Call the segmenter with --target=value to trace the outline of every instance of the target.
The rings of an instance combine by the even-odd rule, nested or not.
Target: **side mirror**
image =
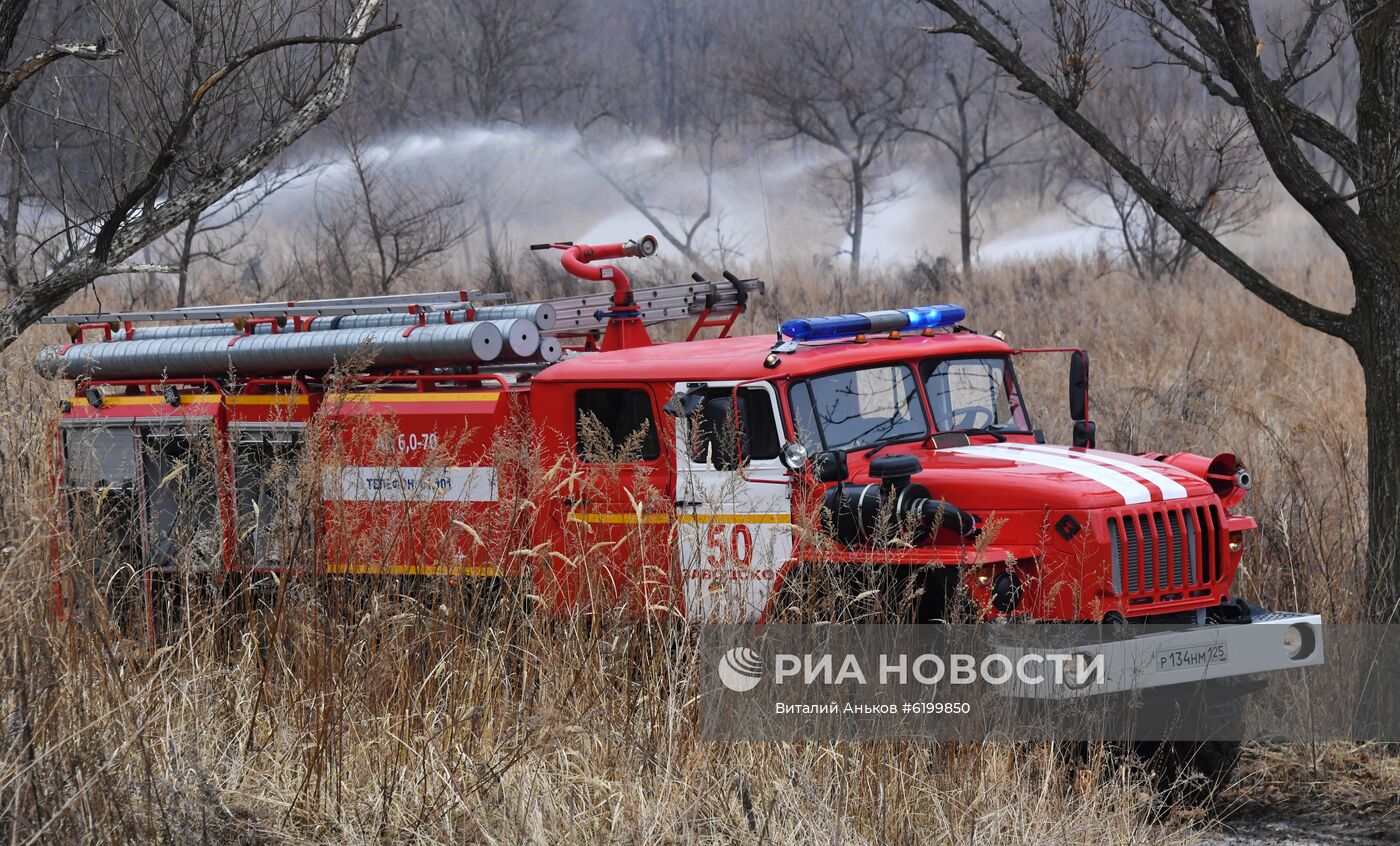
[[[1093,448],[1095,444],[1096,427],[1094,423],[1088,419],[1089,393],[1088,365],[1087,354],[1081,350],[1071,352],[1069,372],[1069,410],[1073,426],[1073,446]]]
[[[1073,443],[1074,447],[1094,448],[1096,441],[1096,424],[1092,421],[1078,420],[1073,422]]]
[[[698,408],[703,398],[699,392],[682,390],[677,392],[663,406],[662,411],[673,418],[689,417]]]
[[[705,454],[713,467],[718,470],[737,470],[747,462],[750,454],[748,408],[746,398],[740,396],[737,412],[737,429],[736,424],[736,411],[733,398],[728,396],[713,396],[705,401],[701,409],[702,441],[698,446],[704,452],[696,460],[704,460]]]
[[[814,464],[816,479],[823,483],[845,482],[849,477],[849,472],[846,452],[841,450],[821,452],[815,457]]]

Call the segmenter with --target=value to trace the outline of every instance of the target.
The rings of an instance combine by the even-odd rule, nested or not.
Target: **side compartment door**
[[[86,571],[76,571],[65,566],[59,570],[67,601],[74,604],[64,609],[68,614],[79,610],[89,592],[124,623],[134,626],[140,621],[140,583],[136,576],[142,568],[141,504],[139,496],[140,452],[135,426],[99,423],[88,425],[63,424],[60,428],[62,441],[61,514],[73,554]]]
[[[219,498],[222,492],[218,471],[218,439],[212,418],[186,416],[174,421],[138,426],[141,476],[139,480],[143,509],[144,559],[147,565],[167,572],[186,569],[205,572],[222,570],[224,540]]]
[[[315,524],[317,492],[302,459],[304,423],[285,424],[254,424],[231,428],[230,435],[233,452],[233,470],[239,565],[246,568],[309,569],[314,561]]]
[[[732,382],[677,383],[672,409],[677,411],[677,509],[680,576],[688,619],[736,623],[758,619],[770,599],[780,568],[792,554],[791,483],[779,456],[782,442],[777,396],[766,382],[739,386]]]

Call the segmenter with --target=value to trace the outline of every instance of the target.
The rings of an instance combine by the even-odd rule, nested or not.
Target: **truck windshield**
[[[927,361],[922,364],[926,391],[936,429],[940,431],[972,431],[1029,432],[1029,424],[1015,381],[1005,359],[999,358],[965,358]]]
[[[898,364],[876,366],[813,377],[794,385],[789,395],[799,437],[810,450],[850,450],[885,442],[921,439],[927,435],[927,421],[918,392],[917,379],[909,366]]]

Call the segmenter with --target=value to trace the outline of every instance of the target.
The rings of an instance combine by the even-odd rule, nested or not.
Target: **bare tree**
[[[460,97],[469,118],[482,123],[501,121],[523,123],[568,93],[572,87],[567,75],[568,61],[560,55],[560,40],[572,30],[573,0],[456,0],[443,6],[443,33],[455,46],[444,58],[452,73],[453,97]]]
[[[1187,103],[1179,85],[1159,77],[1140,76],[1104,87],[1083,109],[1111,131],[1142,169],[1216,238],[1236,233],[1251,226],[1267,208],[1267,192],[1260,190],[1263,163],[1246,120],[1212,104]],[[1199,254],[1195,246],[1167,223],[1106,161],[1094,156],[1084,156],[1083,145],[1074,139],[1063,145],[1062,168],[1074,189],[1066,197],[1067,208],[1084,223],[1111,231],[1139,279],[1155,282],[1181,274]]]
[[[1247,121],[1258,148],[1281,187],[1306,210],[1342,252],[1351,268],[1355,303],[1348,312],[1333,311],[1286,290],[1221,242],[1201,219],[1199,209],[1171,191],[1084,106],[1104,65],[1105,51],[1092,26],[1057,30],[1040,20],[1015,19],[978,0],[926,0],[945,14],[949,22],[934,31],[969,38],[988,58],[1015,79],[1019,88],[1041,102],[1179,234],[1256,296],[1296,322],[1346,341],[1354,351],[1365,373],[1368,434],[1368,587],[1373,617],[1388,621],[1400,615],[1400,525],[1394,518],[1400,511],[1400,388],[1400,259],[1394,235],[1400,228],[1400,74],[1400,9],[1386,0],[1305,0],[1293,26],[1279,34],[1260,29],[1249,0],[1125,0],[1123,4],[1144,26],[1164,62],[1181,67],[1217,101]],[[1336,59],[1347,41],[1358,60],[1354,137],[1313,110],[1298,95],[1299,85]],[[1094,21],[1105,7],[1094,0],[1063,0],[1050,8],[1068,11],[1070,21]],[[1342,194],[1309,157],[1309,147],[1344,169],[1354,190]],[[1039,43],[1025,33],[1051,31],[1049,72]],[[1266,51],[1265,39],[1282,44]]]
[[[1348,137],[1354,137],[1356,133],[1355,121],[1357,70],[1357,58],[1353,55],[1331,64],[1336,70],[1325,83],[1326,87],[1322,97],[1328,117],[1338,129]],[[1329,183],[1335,192],[1349,192],[1351,184],[1345,168],[1325,155],[1309,150],[1321,171],[1329,174]]]
[[[724,4],[708,3],[689,3],[682,0],[646,0],[640,4],[636,14],[625,15],[630,35],[628,45],[641,60],[635,64],[633,72],[617,81],[625,88],[637,90],[634,125],[649,124],[662,138],[678,143],[685,142],[691,129],[705,130],[703,115],[698,121],[692,109],[703,88],[723,86],[717,62],[725,59],[723,32]]]
[[[7,55],[29,55],[18,62],[18,70],[0,72],[3,101],[0,105],[0,123],[3,127],[3,159],[6,172],[3,184],[4,208],[0,215],[0,271],[4,276],[6,298],[14,298],[24,277],[33,272],[34,262],[29,254],[41,248],[34,210],[43,197],[43,177],[51,158],[45,151],[71,147],[81,142],[68,122],[51,120],[45,112],[45,101],[40,97],[31,102],[25,95],[37,86],[21,86],[32,77],[42,77],[44,69],[67,58],[69,64],[110,59],[119,54],[100,39],[85,46],[73,39],[72,30],[82,25],[71,22],[80,9],[72,3],[56,2],[30,10],[28,3],[6,3],[0,7],[0,47]],[[50,72],[61,70],[60,64]]]
[[[315,219],[309,234],[313,249],[297,252],[292,264],[305,287],[317,294],[389,294],[399,282],[439,264],[445,253],[473,230],[475,221],[466,221],[460,211],[466,198],[461,190],[445,185],[424,185],[396,167],[396,147],[387,143],[370,145],[358,131],[344,130],[344,161],[327,169],[318,187]]]
[[[717,172],[734,158],[725,151],[736,130],[733,112],[733,93],[723,79],[699,73],[684,87],[680,107],[686,117],[686,131],[671,130],[672,142],[661,142],[647,133],[641,121],[624,109],[606,108],[578,126],[580,156],[636,211],[692,265],[706,265],[702,235],[713,229],[716,249],[723,253],[730,248],[718,226],[723,215],[715,193]],[[649,149],[664,144],[664,155],[652,155]]]
[[[932,53],[913,27],[901,24],[879,0],[852,3],[827,0],[785,9],[772,9],[766,26],[750,26],[747,30],[752,40],[745,49],[747,65],[741,71],[743,86],[769,120],[773,140],[800,140],[829,150],[838,161],[820,170],[822,193],[831,202],[849,243],[850,262],[847,277],[852,286],[859,280],[867,216],[880,200],[890,198],[884,178],[895,166],[899,142],[928,94],[920,87]],[[838,283],[838,302],[844,307],[845,288]]]
[[[25,160],[39,142],[30,132],[32,118],[27,113],[17,111],[11,114],[4,114],[3,161],[7,173],[3,184],[4,206],[0,214],[0,272],[3,276],[6,296],[11,299],[17,295],[28,263],[22,256],[22,244],[33,244],[33,239],[27,237],[24,212],[26,205],[36,194]]]
[[[43,165],[43,209],[34,211],[34,220],[55,221],[52,233],[40,240],[51,256],[30,279],[23,279],[0,314],[0,350],[12,343],[22,330],[97,278],[129,270],[122,263],[257,175],[285,149],[332,113],[345,100],[355,59],[362,44],[397,25],[373,26],[383,0],[357,0],[336,15],[322,3],[270,10],[238,0],[190,4],[178,1],[81,4],[71,21],[107,32],[84,46],[68,42],[51,44],[16,64],[10,55],[28,14],[28,3],[18,0],[0,6],[0,44],[5,66],[18,67],[0,81],[0,114],[9,115],[21,86],[64,58],[88,60],[93,71],[79,84],[57,86],[47,95],[47,120],[72,128],[75,142]],[[220,122],[227,122],[232,141],[222,150],[201,149],[195,142],[197,126],[211,129]]]
[[[971,275],[974,240],[978,238],[976,218],[981,205],[1003,169],[1037,160],[1019,153],[1024,144],[1041,133],[1042,127],[1015,120],[1014,104],[1004,90],[1004,75],[972,54],[949,62],[942,74],[944,99],[927,122],[910,126],[908,130],[929,137],[950,156],[954,166],[959,202],[959,237],[963,275]]]
[[[231,192],[208,209],[193,215],[182,225],[154,245],[152,263],[165,268],[176,277],[175,307],[188,305],[192,273],[197,263],[206,263],[232,269],[251,232],[259,221],[264,204],[283,189],[300,182],[313,172],[313,167],[303,166],[284,170],[265,172]]]
[[[697,265],[705,264],[699,249],[698,239],[702,228],[715,214],[714,176],[718,136],[712,135],[705,139],[693,139],[659,161],[646,161],[635,167],[618,167],[604,159],[606,155],[593,148],[587,140],[581,140],[578,150],[580,155],[618,195],[647,220],[660,236],[677,249],[687,261]],[[682,205],[671,206],[661,199],[666,179],[660,174],[665,166],[688,163],[692,157],[704,185],[696,196],[698,201],[688,208]],[[610,148],[615,151],[621,148],[615,144]]]
[[[207,209],[194,213],[178,228],[143,250],[148,263],[163,268],[175,277],[175,305],[182,308],[188,302],[191,272],[196,262],[226,263],[242,243],[252,225],[257,222],[262,204],[282,189],[307,176],[313,168],[304,166],[285,170],[264,171],[235,189]],[[226,119],[229,110],[225,106],[223,115],[209,110],[196,114],[191,122],[187,146],[203,159],[216,161],[229,155],[230,147],[239,142],[243,129],[238,122]],[[222,22],[192,11],[180,16],[180,21],[189,32],[192,45],[201,44],[215,34]],[[190,97],[201,81],[201,63],[205,60],[198,49],[191,49],[185,61],[181,86]],[[148,273],[148,289],[157,290],[156,273]]]
[[[6,0],[0,7],[0,53],[7,66],[13,64],[13,69],[0,71],[0,109],[5,108],[21,86],[56,62],[66,58],[92,61],[110,59],[118,56],[120,51],[110,48],[103,37],[87,41],[70,41],[49,43],[16,63],[11,62],[13,52],[30,8],[30,0]]]
[[[562,41],[573,31],[575,0],[450,0],[423,8],[422,21],[427,42],[425,50],[413,50],[413,76],[405,85],[429,95],[421,99],[431,121],[439,121],[444,114],[455,114],[481,127],[496,124],[524,125],[571,94],[579,83]],[[470,164],[476,179],[472,230],[478,230],[486,252],[487,286],[494,290],[505,290],[509,273],[501,248],[505,215],[493,206],[509,193],[500,179],[510,152],[495,149],[478,151],[478,160]],[[437,82],[412,86],[418,80]]]

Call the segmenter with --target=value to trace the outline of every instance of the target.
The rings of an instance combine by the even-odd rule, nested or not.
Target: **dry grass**
[[[614,620],[560,621],[521,614],[510,599],[486,609],[470,584],[443,582],[406,591],[396,582],[288,583],[273,592],[262,611],[249,612],[242,595],[195,595],[177,637],[156,651],[128,639],[99,613],[80,625],[49,621],[45,432],[60,386],[38,382],[27,365],[38,339],[30,337],[4,355],[0,386],[8,400],[0,415],[0,524],[4,549],[0,577],[0,713],[0,834],[12,842],[772,843],[1193,843],[1210,817],[1185,809],[1162,816],[1139,776],[1126,769],[1076,769],[1047,747],[903,743],[711,744],[698,737],[691,645],[683,626],[641,627]],[[1004,328],[1015,344],[1084,343],[1093,355],[1095,410],[1104,446],[1128,450],[1237,451],[1261,480],[1246,505],[1266,528],[1250,551],[1241,591],[1278,606],[1317,608],[1338,622],[1355,616],[1362,533],[1364,440],[1360,372],[1341,344],[1292,326],[1210,271],[1156,291],[1093,264],[1049,261],[988,271],[970,282],[911,273],[872,281],[870,305],[946,300],[965,304],[979,329]],[[1265,804],[1281,790],[1363,814],[1395,791],[1395,758],[1334,746],[1252,750],[1236,800]],[[750,325],[767,331],[777,315],[823,312],[830,289],[794,274],[774,283]],[[1036,417],[1054,438],[1064,436],[1063,361],[1024,364],[1021,384],[1043,400]],[[1326,272],[1300,270],[1297,284],[1327,287]]]

